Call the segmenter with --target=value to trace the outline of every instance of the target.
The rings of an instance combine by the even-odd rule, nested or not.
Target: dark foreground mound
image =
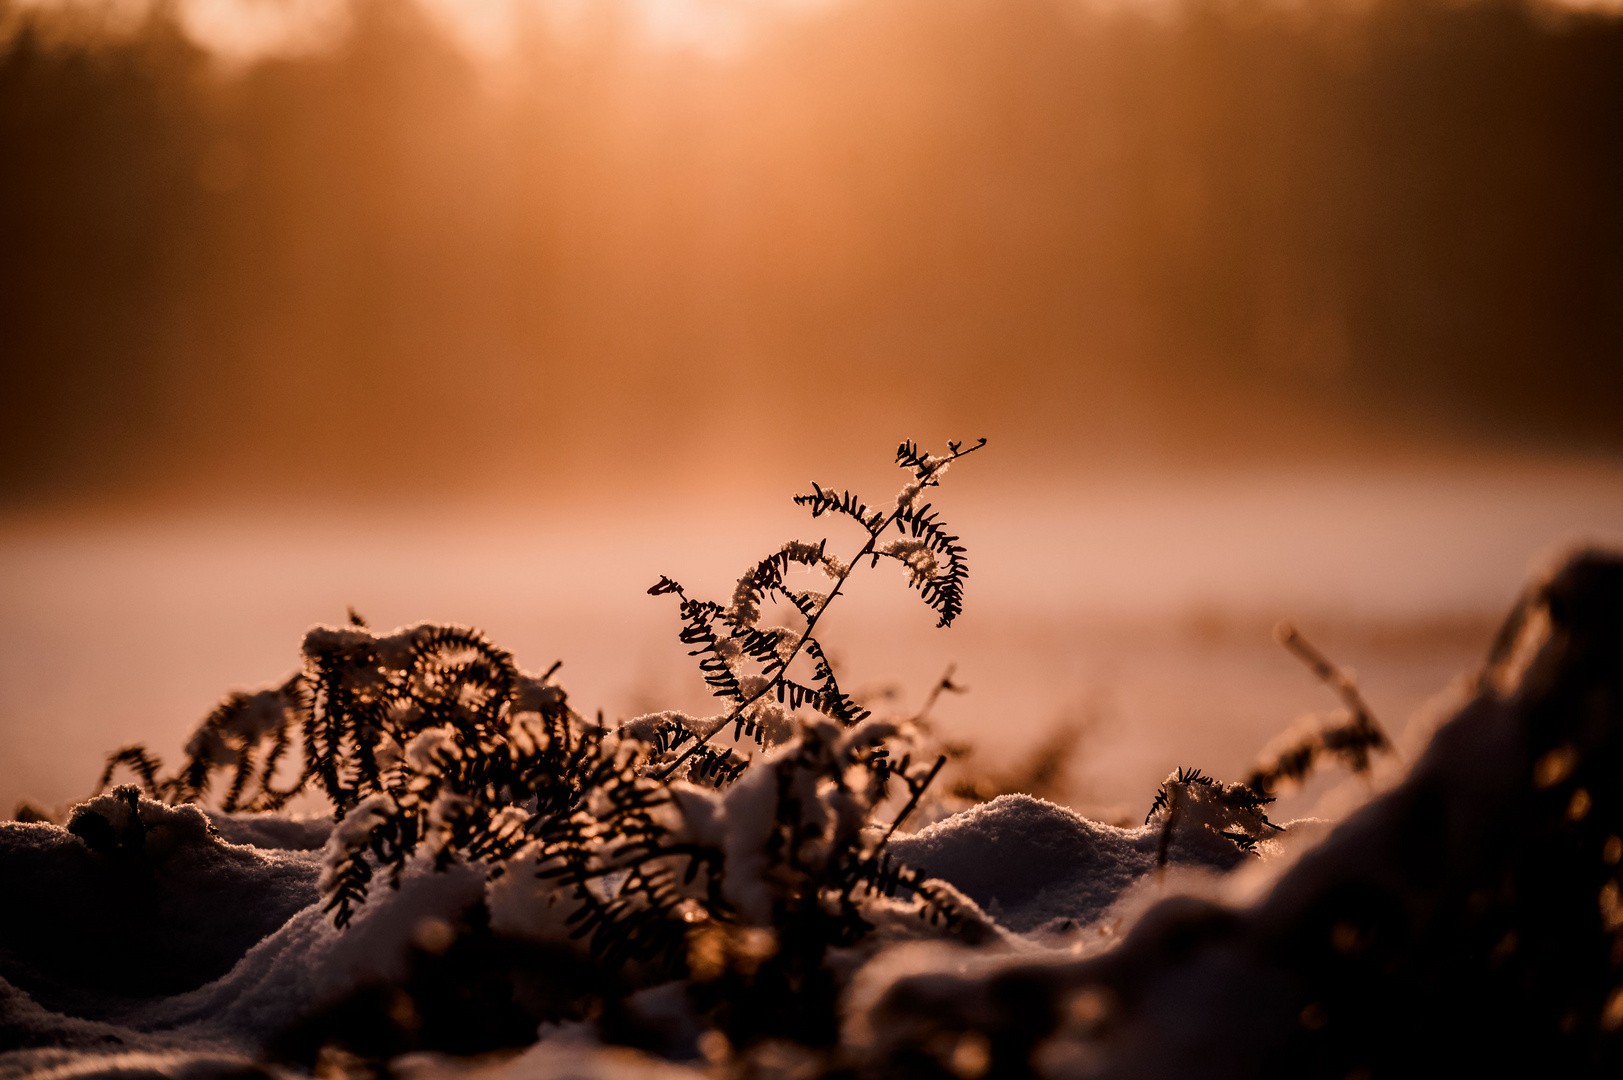
[[[122,795],[105,795],[77,808],[70,830],[44,823],[0,823],[0,978],[25,992],[43,1007],[81,1017],[102,1017],[136,1001],[186,992],[224,975],[254,945],[316,899],[319,853],[239,846],[226,841],[197,806],[165,807],[145,801],[136,817],[133,789]]]
[[[1241,911],[1186,897],[1153,907],[1118,950],[1090,960],[1014,959],[961,974],[947,966],[895,980],[848,1034],[863,1046],[860,1070],[873,1077],[949,1076],[954,1061],[985,1061],[989,1075],[1156,1077],[1467,1075],[1623,1076],[1623,913],[1618,869],[1623,844],[1623,558],[1588,552],[1528,594],[1502,632],[1470,702],[1441,730],[1405,782],[1350,818],[1287,873],[1257,907]]]

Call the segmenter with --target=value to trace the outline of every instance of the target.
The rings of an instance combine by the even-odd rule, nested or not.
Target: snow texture
[[[1138,829],[1124,829],[1092,821],[1067,808],[1026,795],[1005,795],[932,825],[918,833],[891,839],[891,854],[908,865],[954,884],[1004,927],[1024,933],[1059,924],[1087,925],[1098,919],[1134,881],[1156,868],[1162,825],[1159,818]],[[1232,843],[1208,828],[1178,828],[1168,852],[1170,863],[1228,870],[1244,857]]]
[[[212,825],[226,843],[269,850],[316,851],[324,847],[332,831],[333,823],[331,816],[294,817],[273,813],[228,813],[212,810],[204,810]]]
[[[318,905],[308,906],[246,953],[227,975],[195,990],[130,1011],[122,1018],[138,1030],[185,1028],[197,1036],[216,1038],[228,1045],[257,1048],[306,1017],[367,986],[399,980],[405,975],[413,940],[422,925],[434,920],[452,922],[483,894],[484,874],[461,866],[441,874],[418,862],[409,869],[398,890],[377,889],[346,929],[338,931]]]
[[[102,1019],[131,1001],[189,991],[225,974],[252,946],[316,901],[317,853],[233,845],[211,830],[209,819],[196,806],[169,807],[143,800],[139,811],[145,831],[138,849],[127,829],[125,803],[104,795],[75,810],[78,820],[95,813],[116,840],[123,825],[125,844],[98,851],[66,829],[48,824],[2,823],[0,831],[0,976],[48,1009]]]
[[[139,1051],[100,1055],[45,1051],[15,1056],[11,1063],[17,1071],[7,1071],[7,1063],[0,1063],[0,1078],[29,1076],[35,1080],[224,1080],[291,1080],[301,1074],[255,1061],[245,1056],[227,1053],[170,1050],[166,1051]]]
[[[0,864],[4,869],[0,916],[0,1047],[146,1045],[149,1033],[167,1033],[167,1041],[253,1052],[303,1018],[364,986],[402,977],[414,934],[426,919],[454,920],[482,895],[484,874],[462,868],[439,874],[421,864],[410,867],[399,890],[377,889],[347,931],[336,930],[316,900],[321,853],[236,846],[209,831],[207,817],[194,806],[169,807],[142,800],[139,813],[148,830],[143,851],[94,852],[65,828],[42,824],[0,823]],[[105,796],[87,805],[112,812],[114,799]]]
[[[411,1054],[391,1062],[391,1070],[402,1080],[538,1080],[552,1078],[575,1080],[708,1080],[710,1073],[697,1067],[672,1063],[629,1048],[601,1046],[591,1039],[564,1034],[542,1040],[516,1057],[499,1061],[470,1061],[434,1054]]]
[[[892,556],[903,562],[907,570],[910,585],[918,586],[934,578],[937,570],[936,554],[927,538],[904,538],[885,542],[875,548],[879,553]]]
[[[704,717],[695,717],[679,711],[664,711],[639,716],[622,723],[618,729],[623,735],[645,741],[652,741],[659,728],[668,723],[675,723],[685,728],[700,740],[707,739],[727,721],[725,713]]]

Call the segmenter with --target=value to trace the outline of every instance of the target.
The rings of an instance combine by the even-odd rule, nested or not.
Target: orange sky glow
[[[1079,716],[1093,726],[1068,797],[1082,805],[1128,807],[1177,764],[1234,776],[1281,725],[1330,701],[1268,635],[1288,615],[1354,668],[1396,731],[1475,657],[1531,566],[1570,541],[1623,541],[1623,7],[1614,0],[1348,0],[752,0],[0,0],[0,691],[0,810],[24,793],[57,805],[86,793],[105,751],[138,739],[169,755],[223,691],[284,676],[304,628],[358,606],[380,627],[421,619],[480,623],[532,669],[559,659],[580,705],[612,715],[704,704],[664,608],[642,591],[665,572],[725,596],[738,569],[789,537],[835,536],[787,502],[812,479],[888,500],[897,441],[990,438],[941,493],[975,560],[964,627],[939,634],[897,581],[878,582],[830,632],[859,683],[905,704],[952,662],[974,692],[942,703],[942,724],[1005,763]]]

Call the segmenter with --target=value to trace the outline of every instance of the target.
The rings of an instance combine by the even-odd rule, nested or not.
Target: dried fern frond
[[[895,558],[907,567],[909,582],[938,616],[938,626],[948,627],[961,612],[968,567],[964,548],[929,505],[914,505],[923,488],[936,486],[953,461],[986,445],[985,438],[968,448],[954,441],[943,456],[926,455],[911,441],[899,445],[895,462],[912,474],[889,513],[874,509],[854,494],[814,484],[812,493],[794,496],[794,502],[809,509],[814,519],[825,514],[844,515],[862,526],[867,539],[849,562],[829,556],[827,539],[811,544],[793,540],[746,570],[739,579],[729,605],[691,599],[677,581],[665,575],[647,591],[653,595],[675,594],[680,598],[681,642],[698,647],[689,652],[699,658],[700,674],[713,693],[729,703],[729,711],[716,732],[733,723],[741,728],[757,724],[758,702],[772,701],[793,711],[808,708],[849,727],[871,715],[841,690],[826,653],[814,634],[822,616],[841,591],[852,569],[867,559],[875,566],[882,557]],[[804,631],[758,626],[763,604],[775,599],[787,602],[807,620]],[[834,582],[827,593],[793,589],[784,580],[792,564],[821,569]],[[668,780],[704,749],[714,730],[676,755],[659,774]],[[810,684],[789,678],[790,665],[803,653],[814,661]],[[882,542],[883,535],[894,526],[900,537]]]
[[[1364,701],[1352,676],[1334,664],[1305,638],[1292,623],[1284,621],[1275,628],[1275,638],[1341,698],[1346,711],[1346,720],[1328,723],[1316,722],[1300,733],[1287,735],[1278,749],[1273,750],[1253,772],[1246,783],[1260,795],[1270,794],[1284,783],[1303,780],[1320,757],[1328,755],[1339,760],[1355,773],[1365,773],[1370,768],[1370,754],[1391,750],[1391,743]]]

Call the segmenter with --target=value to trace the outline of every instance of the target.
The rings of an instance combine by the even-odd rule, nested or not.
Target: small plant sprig
[[[1319,758],[1327,754],[1340,760],[1355,773],[1368,773],[1371,752],[1390,750],[1390,743],[1359,692],[1355,680],[1304,638],[1291,621],[1281,621],[1274,630],[1275,638],[1341,697],[1346,709],[1346,720],[1330,723],[1315,720],[1310,728],[1286,733],[1278,750],[1269,754],[1243,783],[1224,785],[1197,769],[1180,767],[1159,787],[1144,824],[1163,813],[1157,863],[1165,866],[1174,833],[1192,807],[1198,804],[1212,829],[1244,852],[1252,852],[1261,838],[1283,830],[1268,819],[1263,808],[1275,801],[1274,793],[1283,783],[1304,779]]]
[[[1264,807],[1274,799],[1244,784],[1224,784],[1195,768],[1179,767],[1158,789],[1145,821],[1146,826],[1160,813],[1163,817],[1158,843],[1157,864],[1164,867],[1168,861],[1174,834],[1190,815],[1245,854],[1252,852],[1261,839],[1284,830],[1268,819]]]
[[[303,705],[304,681],[296,674],[274,688],[253,692],[237,691],[228,695],[205,719],[186,746],[187,764],[173,776],[162,777],[162,762],[139,745],[126,746],[110,756],[97,788],[105,791],[119,766],[130,768],[140,779],[142,789],[155,798],[171,803],[199,801],[208,793],[215,771],[228,767],[233,775],[220,807],[225,811],[278,809],[303,786],[304,777],[290,790],[278,790],[273,779],[292,741],[290,730]]]
[[[948,627],[961,612],[968,569],[966,551],[929,503],[919,502],[925,489],[936,486],[952,463],[987,444],[983,437],[972,446],[950,441],[945,455],[929,455],[909,440],[898,447],[895,462],[911,474],[889,511],[873,508],[846,489],[837,493],[814,482],[812,492],[793,497],[816,518],[828,514],[844,515],[859,524],[867,535],[864,544],[848,562],[827,553],[827,539],[814,544],[792,541],[751,567],[739,579],[729,606],[690,598],[680,583],[665,575],[647,591],[652,595],[676,594],[680,602],[681,642],[691,646],[706,684],[729,708],[696,731],[679,719],[667,721],[659,738],[675,754],[658,769],[661,778],[674,778],[685,765],[689,776],[738,767],[733,759],[711,763],[708,742],[731,725],[735,740],[750,736],[762,745],[789,730],[785,715],[806,706],[848,727],[871,715],[840,689],[833,668],[813,632],[854,569],[866,559],[875,567],[881,558],[894,558],[905,566],[909,583],[938,615],[938,627]],[[759,626],[763,603],[774,598],[789,602],[807,622],[804,630]],[[794,563],[822,571],[833,582],[827,592],[793,589],[784,576]],[[790,678],[790,667],[803,652],[814,664],[809,684]],[[677,751],[691,733],[691,745]],[[899,535],[886,538],[893,527]]]
[[[1260,796],[1270,796],[1283,783],[1301,780],[1310,772],[1319,756],[1329,755],[1339,760],[1355,773],[1365,774],[1370,766],[1370,754],[1390,750],[1392,745],[1362,697],[1352,676],[1334,664],[1302,635],[1292,622],[1282,621],[1275,627],[1275,639],[1301,661],[1341,698],[1346,711],[1346,720],[1332,723],[1318,723],[1305,732],[1286,734],[1282,748],[1267,754],[1245,783]]]

